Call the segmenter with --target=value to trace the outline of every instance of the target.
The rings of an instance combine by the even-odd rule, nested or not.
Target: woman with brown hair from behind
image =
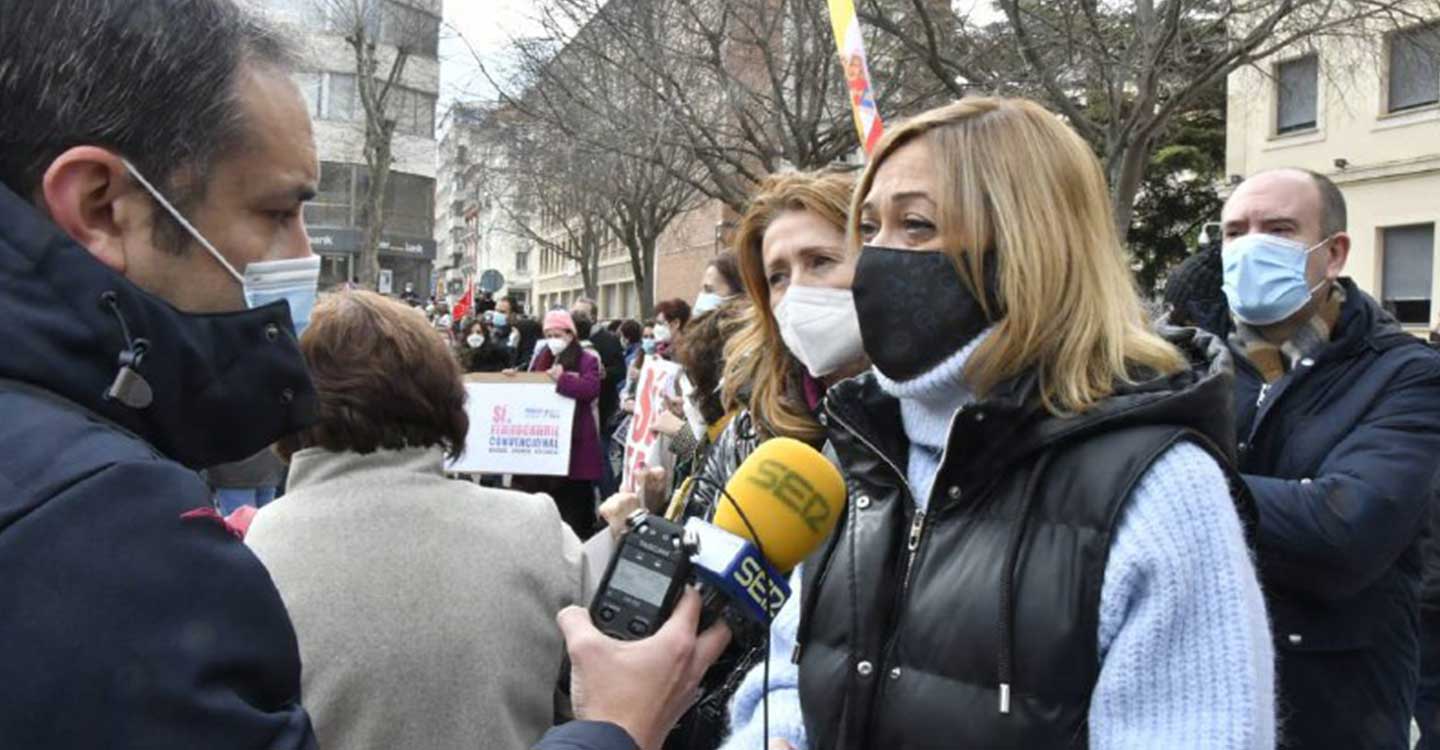
[[[468,427],[465,390],[457,360],[424,319],[400,303],[364,290],[331,294],[317,306],[300,343],[319,397],[318,423],[278,447],[290,463],[288,494],[259,511],[245,540],[268,569],[294,624],[303,667],[302,691],[320,741],[326,748],[425,747],[528,748],[553,724],[554,690],[564,651],[554,612],[582,599],[585,572],[578,539],[563,522],[549,498],[484,487],[445,477],[445,461],[463,452]]]

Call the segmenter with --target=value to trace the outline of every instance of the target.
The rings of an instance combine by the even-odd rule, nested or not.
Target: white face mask
[[[682,410],[695,438],[699,440],[704,438],[708,425],[696,402],[697,390],[687,375],[682,374],[680,381],[682,396]]]
[[[697,297],[692,309],[692,315],[698,316],[716,309],[722,306],[725,301],[725,298],[713,292],[701,292]]]
[[[550,350],[552,354],[557,356],[569,346],[570,342],[566,337],[549,337],[545,339],[545,344]]]
[[[864,352],[860,329],[851,291],[847,289],[800,286],[791,284],[774,312],[782,338],[786,346],[806,367],[811,376],[819,378],[833,373],[843,366],[863,361]]]
[[[658,324],[653,327],[653,337],[658,342],[669,342],[672,338],[672,333],[668,324]]]
[[[482,346],[485,340],[483,335],[479,334],[472,334],[465,339],[470,348],[478,348]]]
[[[283,300],[287,303],[297,339],[307,326],[317,297],[321,258],[317,255],[301,258],[253,262],[247,265],[243,274],[236,269],[128,160],[121,160],[125,167],[142,186],[187,232],[219,262],[241,286],[247,307],[253,309]]]

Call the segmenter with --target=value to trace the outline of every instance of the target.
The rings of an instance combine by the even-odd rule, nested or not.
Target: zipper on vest
[[[1270,383],[1266,382],[1261,384],[1256,404],[1257,409],[1263,405],[1266,397],[1270,388]]]
[[[902,593],[908,591],[912,569],[923,535],[927,515],[925,511],[917,509],[909,531],[907,542],[907,557],[902,580]]]

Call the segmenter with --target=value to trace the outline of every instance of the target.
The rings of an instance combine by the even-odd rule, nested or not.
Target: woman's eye
[[[934,224],[928,220],[916,217],[917,218],[907,218],[904,223],[906,231],[914,233],[932,231],[934,228]]]
[[[873,237],[878,231],[878,225],[872,221],[861,221],[858,227],[860,235],[865,238]]]
[[[788,274],[781,272],[771,273],[767,278],[767,282],[771,288],[773,288],[784,283],[788,278]]]

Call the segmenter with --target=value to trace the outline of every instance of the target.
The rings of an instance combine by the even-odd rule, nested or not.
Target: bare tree
[[[516,41],[513,51],[524,74],[519,85],[495,81],[510,103],[572,137],[634,163],[646,163],[739,211],[757,182],[775,171],[824,167],[855,153],[857,140],[827,15],[810,0],[545,0],[540,5],[541,37]],[[609,95],[618,87],[627,87],[653,106],[643,117],[665,123],[650,138],[612,139],[582,126],[596,120],[634,123],[635,113]],[[882,107],[897,104],[901,86],[882,90]],[[702,168],[692,171],[688,162],[677,165],[672,148],[689,154]],[[594,87],[596,77],[606,78],[611,85]]]
[[[1136,195],[1158,141],[1168,124],[1232,73],[1299,42],[1327,35],[1351,34],[1379,23],[1416,18],[1417,6],[1434,0],[1255,0],[1243,3],[1222,0],[1137,0],[1132,3],[1098,3],[1093,0],[996,0],[1003,17],[994,19],[956,10],[955,4],[934,0],[860,0],[861,20],[904,47],[954,98],[981,91],[1030,95],[1060,113],[1099,153],[1109,178],[1117,225],[1123,235],[1130,225]]]
[[[520,235],[578,264],[588,295],[595,296],[601,254],[613,243],[625,247],[642,310],[652,307],[656,250],[661,236],[676,218],[700,206],[708,169],[704,157],[675,135],[681,126],[663,96],[665,82],[636,56],[634,42],[603,35],[604,26],[589,25],[563,43],[549,37],[517,41],[523,83],[505,100],[513,131],[505,135],[507,179],[517,186],[508,212]],[[627,23],[655,22],[654,16],[627,19]],[[657,27],[644,32],[657,39],[663,34]],[[553,32],[560,34],[559,20],[552,18]],[[678,80],[684,71],[672,71],[670,81]],[[630,11],[617,6],[611,13]]]
[[[394,156],[393,149],[400,108],[414,104],[403,97],[401,83],[408,63],[415,54],[433,53],[438,35],[438,19],[428,11],[392,0],[314,0],[332,31],[341,34],[353,52],[356,75],[356,96],[364,121],[364,155],[368,178],[361,203],[365,221],[358,261],[357,277],[363,286],[375,288],[379,273],[378,254],[386,223],[386,197]]]
[[[515,235],[576,264],[579,270],[586,296],[595,298],[598,286],[599,264],[604,248],[606,227],[601,215],[607,210],[608,199],[594,188],[600,167],[590,155],[544,127],[534,123],[523,123],[509,126],[501,135],[505,145],[501,164],[493,165],[510,186],[500,204]]]

